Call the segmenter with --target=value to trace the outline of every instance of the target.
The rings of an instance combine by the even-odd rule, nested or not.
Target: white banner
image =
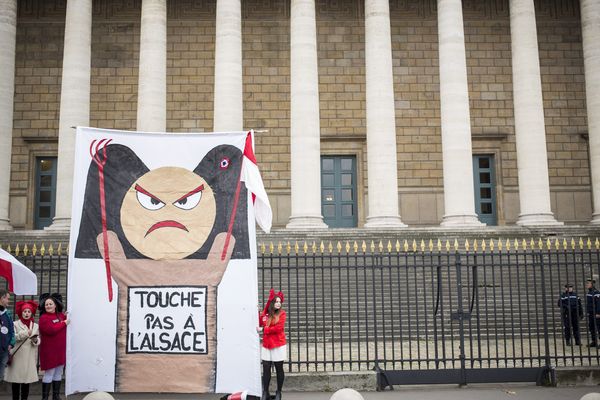
[[[91,391],[134,392],[229,393],[246,390],[252,395],[260,395],[260,346],[257,332],[257,282],[255,225],[251,196],[240,176],[247,132],[196,134],[157,134],[78,128],[75,155],[73,205],[69,257],[68,305],[71,318],[67,339],[66,394]]]

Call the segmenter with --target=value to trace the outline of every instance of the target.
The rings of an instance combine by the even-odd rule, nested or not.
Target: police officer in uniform
[[[591,279],[586,282],[587,293],[586,294],[586,306],[588,318],[588,326],[591,338],[591,341],[588,345],[588,347],[598,347],[598,332],[600,332],[600,291],[594,287],[595,281]]]
[[[571,338],[574,337],[576,345],[581,345],[579,322],[579,319],[583,319],[583,309],[581,300],[577,294],[573,289],[573,285],[569,283],[565,284],[565,291],[559,295],[558,305],[561,309],[562,319],[564,330],[564,335],[567,345],[571,347],[572,343]]]

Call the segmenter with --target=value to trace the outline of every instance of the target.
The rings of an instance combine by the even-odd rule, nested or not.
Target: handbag
[[[29,337],[20,344],[14,352],[10,353],[9,354],[7,362],[7,366],[10,366],[12,362],[14,356],[18,351],[26,342],[26,341],[31,339],[34,336],[30,337]],[[38,335],[33,335],[36,336]]]

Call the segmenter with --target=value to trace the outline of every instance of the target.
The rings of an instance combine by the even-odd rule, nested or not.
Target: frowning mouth
[[[176,221],[170,220],[164,220],[166,221],[161,221],[156,223],[149,229],[145,235],[145,237],[155,230],[162,228],[168,227],[181,229],[187,232],[189,232],[187,228],[182,224]]]

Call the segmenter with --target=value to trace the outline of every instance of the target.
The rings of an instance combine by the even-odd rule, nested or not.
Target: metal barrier
[[[286,295],[284,307],[287,311],[288,371],[293,372],[365,371],[375,368],[379,373],[380,388],[397,383],[458,383],[512,381],[553,381],[553,368],[599,366],[600,360],[598,349],[586,346],[591,340],[587,317],[579,321],[582,346],[564,341],[561,310],[556,303],[565,283],[572,283],[582,300],[585,314],[586,299],[585,280],[600,276],[600,242],[596,239],[579,239],[549,239],[466,241],[395,241],[370,242],[261,244],[259,250],[258,268],[260,303],[264,304],[269,288],[282,289]],[[40,292],[66,292],[67,257],[64,249],[22,248],[8,249],[39,276]]]

